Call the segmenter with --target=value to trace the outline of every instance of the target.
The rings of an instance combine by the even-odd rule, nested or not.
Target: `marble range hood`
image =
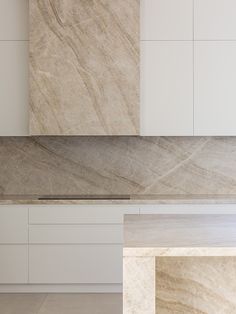
[[[139,40],[139,0],[109,0],[95,1],[73,0],[42,0],[38,1],[30,0],[30,135],[139,135]]]

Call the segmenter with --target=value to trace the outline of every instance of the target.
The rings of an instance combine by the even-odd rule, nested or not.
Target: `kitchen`
[[[232,0],[38,0],[0,0],[0,235],[0,314],[10,313],[25,314],[122,313],[123,262],[127,258],[123,235],[124,225],[137,216],[186,215],[193,217],[200,215],[225,216],[234,219],[236,211],[236,143],[235,105],[236,95],[236,3]],[[222,305],[217,304],[218,313],[236,313],[236,303],[228,297],[235,292],[234,279],[224,296],[213,286],[208,288],[216,297],[207,301],[213,304],[220,295]],[[187,305],[178,313],[194,313],[193,305],[204,313],[216,313],[216,308],[206,308],[201,304],[205,296],[199,292],[199,299],[178,298],[171,301]],[[170,300],[164,298],[161,309],[132,308],[124,301],[124,314],[176,313],[177,309],[169,308]],[[230,248],[235,244],[232,231],[231,237]],[[223,263],[232,272],[231,265]],[[199,285],[203,284],[199,275]],[[214,270],[220,272],[218,265]]]

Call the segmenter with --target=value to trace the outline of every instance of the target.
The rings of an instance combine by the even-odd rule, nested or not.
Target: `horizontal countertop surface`
[[[2,195],[0,198],[0,205],[15,204],[59,204],[85,204],[89,205],[110,204],[130,204],[128,205],[149,204],[236,204],[236,195],[57,195],[53,196],[37,195]]]
[[[169,215],[157,214],[155,215],[125,215],[124,224],[124,254],[128,256],[138,255],[142,256],[153,255],[157,256],[174,255],[183,256],[187,255],[210,256],[222,256],[230,254],[236,256],[236,215],[231,214],[225,215],[211,215],[205,214],[185,215],[181,214],[175,215]]]

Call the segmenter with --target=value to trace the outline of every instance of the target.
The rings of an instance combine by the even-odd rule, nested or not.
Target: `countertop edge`
[[[236,200],[218,200],[220,199],[214,200],[174,200],[62,200],[27,200],[21,199],[23,200],[0,200],[0,205],[191,205],[195,204],[197,205],[201,205],[220,204],[218,205],[235,204],[236,206]]]

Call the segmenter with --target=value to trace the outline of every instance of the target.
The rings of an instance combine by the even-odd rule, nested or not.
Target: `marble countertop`
[[[155,215],[125,215],[124,224],[124,256],[212,256],[236,256],[236,215],[231,214],[225,215],[184,215],[180,214],[176,215],[169,215],[157,214]]]
[[[64,195],[56,196],[30,195],[2,195],[0,198],[0,205],[15,204],[59,204],[83,204],[87,205],[118,204],[127,204],[132,205],[147,204],[236,204],[236,195],[105,195],[91,195],[81,196],[79,195],[75,196],[71,195],[62,196]]]

